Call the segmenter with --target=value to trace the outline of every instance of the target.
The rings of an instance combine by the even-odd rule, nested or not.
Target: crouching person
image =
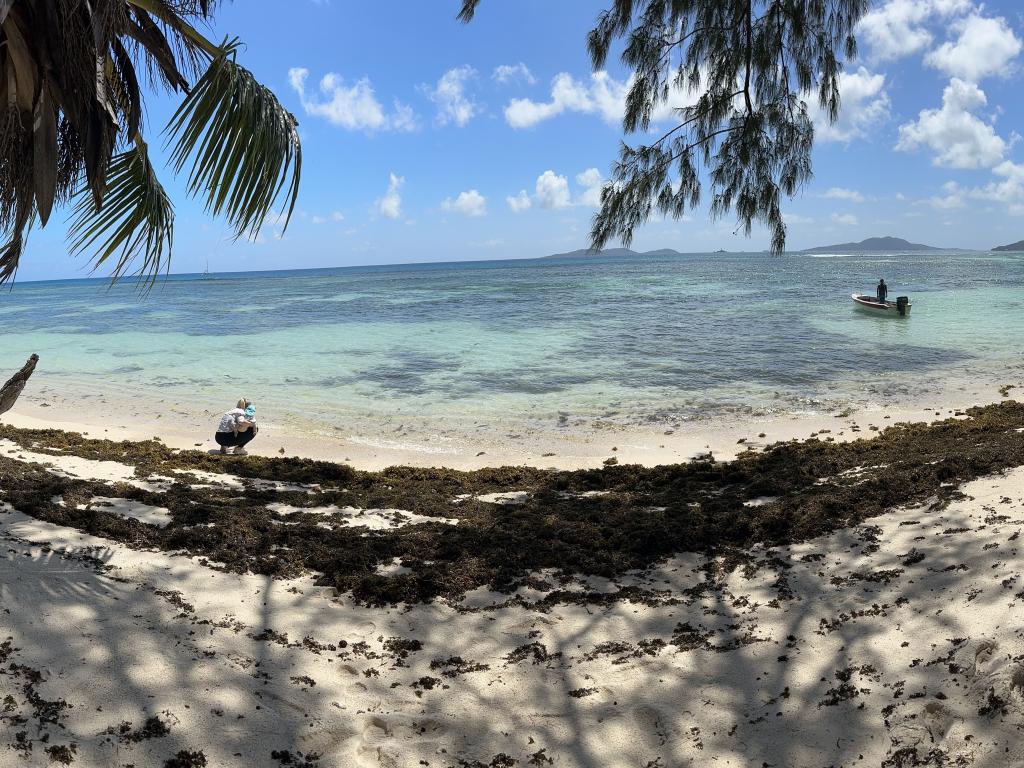
[[[232,452],[236,455],[248,455],[244,447],[256,436],[257,431],[255,407],[252,402],[242,397],[238,402],[236,407],[224,413],[221,418],[215,436],[215,440],[220,447],[220,453],[224,455]]]

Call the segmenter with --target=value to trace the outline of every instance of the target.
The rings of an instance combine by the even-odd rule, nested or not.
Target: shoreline
[[[249,454],[268,457],[288,456],[341,463],[363,471],[377,471],[392,466],[429,467],[470,470],[502,466],[520,466],[564,470],[597,468],[613,457],[617,463],[650,466],[683,462],[711,453],[716,459],[731,460],[747,449],[819,435],[824,440],[846,441],[864,437],[899,422],[928,423],[952,416],[969,408],[997,403],[1008,398],[1007,384],[972,382],[948,388],[944,396],[874,404],[814,413],[793,413],[764,416],[732,416],[713,421],[688,421],[649,428],[609,423],[596,427],[543,428],[460,432],[457,414],[448,430],[408,428],[398,436],[388,422],[358,431],[339,430],[339,438],[310,434],[290,424],[263,423],[258,436],[246,447]],[[26,394],[0,421],[19,428],[60,430],[96,438],[137,441],[158,438],[167,446],[181,450],[218,450],[213,437],[217,416],[206,410],[202,413],[179,411],[170,418],[141,427],[118,423],[138,419],[135,414],[112,419],[109,411],[120,406],[106,403],[106,412],[91,411],[87,405],[76,404],[74,418],[65,418],[66,407],[51,404],[36,394]]]

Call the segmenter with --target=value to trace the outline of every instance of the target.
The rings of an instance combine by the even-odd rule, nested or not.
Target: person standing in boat
[[[884,279],[880,279],[879,283],[877,287],[877,298],[878,302],[883,303],[886,301],[887,297],[888,289]]]

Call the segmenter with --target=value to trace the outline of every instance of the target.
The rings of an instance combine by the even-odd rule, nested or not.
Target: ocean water
[[[22,283],[0,294],[0,376],[17,368],[32,351],[42,359],[25,397],[43,400],[58,395],[74,409],[123,403],[172,414],[219,412],[243,395],[257,401],[262,418],[317,434],[387,430],[410,423],[442,433],[462,426],[502,430],[678,424],[687,421],[817,411],[939,394],[952,382],[986,376],[1003,383],[1019,381],[1024,333],[1024,258],[1012,254],[956,253],[826,256],[746,254],[712,254],[630,259],[525,260],[229,274],[171,276],[144,295],[131,283],[86,280]],[[914,302],[911,319],[883,320],[854,311],[849,293],[872,290],[880,276],[890,285],[890,298],[907,294]]]

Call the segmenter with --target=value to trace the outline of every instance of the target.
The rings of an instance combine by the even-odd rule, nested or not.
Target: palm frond
[[[71,251],[76,255],[88,251],[93,255],[93,265],[96,269],[114,255],[117,260],[113,270],[114,279],[127,274],[130,268],[140,260],[133,273],[153,279],[168,266],[172,246],[174,214],[172,204],[155,174],[144,143],[139,141],[134,147],[113,157],[108,168],[105,199],[102,207],[97,207],[87,187],[78,193],[79,199],[72,212],[69,233]]]
[[[177,173],[191,160],[188,184],[189,193],[204,200],[207,211],[215,215],[224,215],[238,236],[254,238],[277,201],[283,194],[285,207],[284,224],[285,228],[296,203],[301,170],[301,150],[295,117],[283,107],[272,92],[258,82],[250,72],[236,63],[235,55],[240,43],[236,40],[225,42],[203,76],[184,100],[167,126],[168,141],[175,143],[170,159]]]
[[[467,23],[471,21],[474,17],[476,9],[479,4],[480,0],[463,0],[461,9],[457,17],[462,22]]]

